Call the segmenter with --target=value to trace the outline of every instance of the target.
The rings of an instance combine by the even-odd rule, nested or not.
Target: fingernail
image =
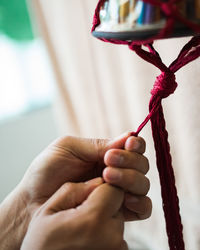
[[[137,140],[138,139],[134,140],[133,146],[133,150],[138,150],[139,149],[141,145],[139,141]]]
[[[110,158],[109,161],[110,165],[119,165],[123,163],[123,156],[119,154],[112,154],[111,156],[110,154]]]
[[[130,196],[126,198],[126,203],[130,204],[137,203],[139,202],[139,198],[136,196]]]
[[[109,168],[109,170],[106,174],[106,177],[111,181],[119,181],[121,178],[121,173],[117,170],[114,168]]]
[[[129,150],[138,150],[140,147],[141,146],[140,143],[137,139],[133,137],[129,137],[127,140],[126,144],[126,148]]]

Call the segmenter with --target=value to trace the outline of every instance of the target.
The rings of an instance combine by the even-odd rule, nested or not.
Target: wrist
[[[12,191],[0,205],[0,232],[1,230],[0,239],[0,249],[3,250],[19,250],[22,242],[27,230],[31,215],[28,203],[28,196],[24,190],[19,186]]]

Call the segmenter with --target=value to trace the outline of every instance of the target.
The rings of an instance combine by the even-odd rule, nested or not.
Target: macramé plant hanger
[[[137,131],[131,134],[137,136],[150,119],[156,154],[157,164],[160,180],[163,203],[163,208],[165,216],[168,239],[170,250],[185,250],[183,235],[183,227],[181,221],[178,196],[175,184],[175,180],[170,152],[170,146],[168,142],[168,134],[165,126],[165,122],[162,105],[162,99],[167,97],[174,92],[177,87],[175,73],[182,67],[196,59],[200,56],[200,0],[99,0],[95,12],[93,21],[92,34],[96,37],[105,42],[109,42],[115,44],[121,44],[126,45],[140,57],[160,69],[161,73],[157,78],[151,91],[151,97],[149,105],[149,114],[139,127]],[[168,67],[163,63],[161,58],[153,46],[153,41],[159,39],[174,37],[190,36],[194,36],[182,49],[176,59]]]

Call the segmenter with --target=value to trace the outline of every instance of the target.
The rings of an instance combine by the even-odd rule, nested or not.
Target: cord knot
[[[176,89],[178,84],[177,84],[175,75],[172,71],[168,70],[170,71],[163,72],[157,77],[152,90],[151,89],[151,94],[154,96],[158,96],[162,98],[166,98],[167,97],[171,94],[173,94]]]

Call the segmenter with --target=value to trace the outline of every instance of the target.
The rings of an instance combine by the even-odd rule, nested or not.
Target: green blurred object
[[[0,0],[0,33],[6,34],[8,36],[13,39],[20,41],[28,41],[34,39],[34,37],[32,29],[29,15],[27,7],[26,0]]]

